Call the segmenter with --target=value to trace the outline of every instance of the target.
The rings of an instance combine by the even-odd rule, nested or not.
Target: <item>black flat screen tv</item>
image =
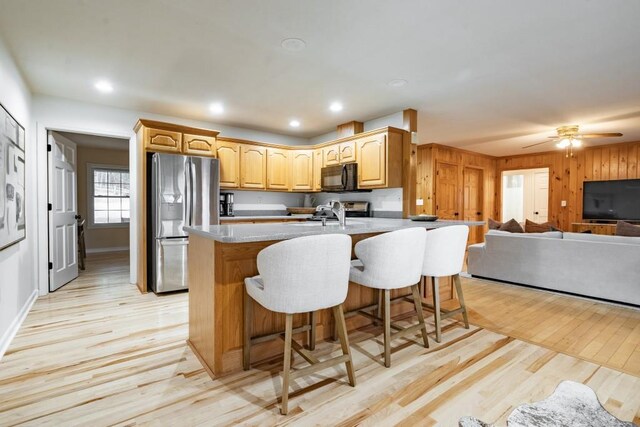
[[[629,179],[625,180],[591,181],[584,181],[583,206],[583,218],[594,220],[640,220],[640,179]]]

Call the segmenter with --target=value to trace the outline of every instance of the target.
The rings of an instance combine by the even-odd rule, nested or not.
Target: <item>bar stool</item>
[[[453,225],[431,230],[427,234],[424,256],[424,263],[422,269],[422,275],[431,277],[433,297],[433,306],[423,302],[424,307],[433,310],[436,330],[436,341],[441,343],[441,320],[462,313],[465,328],[469,329],[468,316],[461,286],[459,273],[462,271],[469,229],[467,225]],[[439,285],[439,277],[452,276],[458,297],[460,307],[454,310],[442,310],[440,306]]]
[[[421,331],[424,347],[429,348],[427,332],[422,309],[419,291],[419,284],[423,262],[426,234],[426,230],[422,228],[410,228],[383,234],[358,242],[355,247],[355,253],[358,259],[353,261],[350,272],[350,281],[366,287],[378,289],[378,304],[363,308],[348,314],[357,313],[372,318],[376,321],[382,320],[384,329],[384,367],[390,367],[390,344],[393,339]],[[406,327],[391,323],[390,296],[391,290],[410,287],[419,323]],[[376,316],[365,311],[370,309],[378,310]],[[391,335],[391,328],[399,331]]]
[[[355,377],[342,307],[347,295],[352,241],[350,235],[328,234],[315,236],[302,237],[280,242],[261,250],[257,257],[257,264],[260,275],[245,279],[243,365],[245,370],[250,369],[250,354],[251,344],[264,341],[269,338],[282,337],[281,332],[259,337],[251,337],[252,313],[252,299],[268,310],[286,314],[284,338],[285,343],[284,358],[281,413],[286,416],[288,408],[289,381],[338,364],[345,363],[350,386],[355,386]],[[297,313],[311,313],[326,308],[332,308],[341,343],[342,355],[321,362],[292,338],[293,333],[310,329],[306,327],[293,329],[293,315]],[[291,353],[292,349],[298,353],[311,365],[295,371],[291,371]],[[315,318],[312,314],[311,318],[309,346],[312,351],[315,340]]]

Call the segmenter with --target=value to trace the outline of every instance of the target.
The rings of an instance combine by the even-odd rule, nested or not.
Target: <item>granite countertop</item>
[[[282,240],[298,237],[322,234],[361,234],[387,232],[414,227],[423,227],[427,229],[433,229],[451,225],[484,226],[484,221],[458,221],[440,220],[432,222],[422,222],[405,219],[359,218],[347,218],[347,225],[343,227],[334,222],[327,222],[327,226],[323,227],[320,222],[280,223],[252,224],[235,224],[183,227],[190,234],[194,234],[220,242],[229,243],[239,243]]]
[[[290,215],[249,215],[243,216],[241,215],[229,217],[230,216],[224,216],[220,217],[220,221],[236,221],[259,220],[281,219],[284,220],[303,220],[311,217],[311,214],[294,214]]]

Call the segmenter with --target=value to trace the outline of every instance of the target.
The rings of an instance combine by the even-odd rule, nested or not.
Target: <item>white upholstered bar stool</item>
[[[431,277],[431,281],[433,296],[433,306],[423,302],[423,306],[433,310],[436,333],[436,341],[441,343],[441,320],[462,313],[465,328],[469,329],[468,317],[461,286],[459,273],[462,271],[469,229],[467,225],[456,225],[430,230],[427,234],[422,275]],[[442,310],[440,306],[439,283],[439,277],[452,276],[459,302],[461,306],[454,310]]]
[[[357,313],[379,320],[381,308],[384,331],[384,363],[386,367],[390,367],[390,344],[393,339],[420,331],[425,347],[429,346],[425,322],[423,315],[419,290],[419,285],[423,263],[426,234],[425,228],[409,228],[379,235],[358,242],[355,246],[355,253],[358,259],[353,261],[350,274],[350,281],[366,287],[377,289],[382,298],[378,298],[378,304],[361,309]],[[407,327],[391,324],[390,295],[392,289],[411,287],[414,302],[419,323]],[[366,309],[377,308],[378,316],[367,313]],[[391,335],[391,327],[399,331]]]
[[[252,299],[270,311],[286,314],[284,338],[285,343],[284,358],[281,414],[288,414],[289,380],[297,378],[339,364],[345,363],[350,385],[355,387],[355,378],[342,307],[347,295],[352,241],[350,235],[328,234],[296,238],[277,243],[260,251],[257,257],[258,276],[245,279],[243,364],[245,370],[250,369],[250,358],[251,344],[282,336],[280,332],[259,337],[251,337],[252,313]],[[294,332],[306,330],[303,326],[297,330],[293,330],[293,315],[299,313],[311,313],[326,308],[332,308],[341,343],[342,355],[322,362],[291,338]],[[292,348],[312,365],[293,371],[291,369],[291,354]],[[315,318],[311,316],[311,327],[310,350],[315,340]]]

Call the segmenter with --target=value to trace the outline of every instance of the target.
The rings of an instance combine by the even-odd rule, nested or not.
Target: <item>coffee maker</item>
[[[234,216],[233,208],[234,198],[234,193],[230,193],[220,192],[220,217],[230,217]]]

